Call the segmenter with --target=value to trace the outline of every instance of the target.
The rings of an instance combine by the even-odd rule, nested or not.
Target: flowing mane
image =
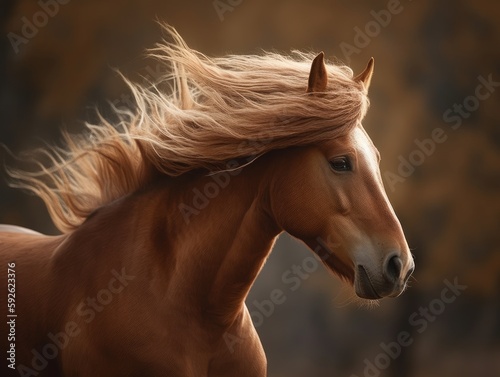
[[[219,58],[210,58],[189,48],[173,28],[166,26],[168,39],[151,51],[152,55],[171,67],[170,72],[155,85],[144,87],[126,81],[135,98],[137,108],[126,111],[115,109],[120,122],[112,124],[101,116],[98,125],[87,124],[87,132],[79,136],[65,136],[65,147],[41,151],[49,159],[49,165],[38,161],[36,171],[9,170],[15,186],[30,190],[43,199],[56,226],[64,233],[76,228],[96,209],[145,186],[157,177],[158,172],[173,177],[197,169],[212,172],[227,169],[227,161],[244,157],[261,155],[275,149],[312,144],[335,138],[348,132],[365,116],[369,102],[363,84],[353,80],[352,70],[345,66],[328,64],[328,89],[323,93],[305,93],[313,54],[295,51],[289,56],[272,53],[257,55],[231,55]],[[167,93],[158,88],[165,84],[173,88]]]

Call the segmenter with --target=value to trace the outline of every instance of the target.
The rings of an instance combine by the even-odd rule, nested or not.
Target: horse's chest
[[[141,377],[155,376],[216,377],[234,376],[245,377],[265,377],[266,362],[263,350],[247,311],[242,313],[238,323],[223,331],[207,322],[205,318],[198,318],[193,315],[182,314],[177,311],[160,310],[148,306],[133,310],[128,305],[120,308],[119,301],[113,315],[108,315],[104,310],[93,318],[88,324],[81,323],[82,333],[70,343],[68,349],[63,352],[63,364],[68,375],[73,375],[73,369],[85,372],[77,374],[82,377],[99,375],[136,377],[138,370]]]

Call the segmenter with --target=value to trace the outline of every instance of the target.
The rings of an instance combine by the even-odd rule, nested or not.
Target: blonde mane
[[[30,172],[10,169],[9,173],[15,180],[15,186],[30,190],[43,199],[56,226],[63,232],[68,232],[79,226],[94,210],[149,184],[155,176],[154,171],[174,177],[197,168],[210,172],[226,169],[227,160],[263,154],[272,150],[316,143],[345,134],[363,118],[368,107],[368,100],[362,83],[354,82],[352,70],[345,66],[328,64],[328,89],[323,93],[305,93],[313,54],[294,51],[289,57],[274,53],[239,56],[231,55],[220,58],[210,58],[189,48],[173,28],[165,26],[170,42],[165,41],[152,50],[152,55],[170,65],[172,72],[155,85],[145,88],[127,81],[136,101],[136,109],[128,111],[114,109],[120,121],[115,125],[101,117],[98,125],[86,125],[88,133],[76,137],[65,135],[65,147],[41,151],[49,163],[37,162],[36,172]],[[167,93],[159,88],[167,84],[173,88]]]

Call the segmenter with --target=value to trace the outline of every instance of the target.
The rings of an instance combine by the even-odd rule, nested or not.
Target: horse
[[[15,186],[30,190],[43,199],[61,235],[49,236],[19,227],[0,226],[0,246],[2,301],[7,290],[10,328],[0,327],[10,360],[9,367],[22,376],[124,376],[261,377],[267,374],[266,356],[244,301],[280,233],[286,232],[307,245],[327,269],[344,281],[363,301],[400,296],[415,265],[399,221],[386,195],[379,169],[380,155],[361,123],[369,107],[368,92],[375,64],[372,58],[364,71],[355,76],[348,66],[327,62],[323,53],[316,54],[294,51],[287,55],[264,52],[258,55],[230,55],[212,59],[188,47],[176,30],[167,26],[168,37],[150,52],[170,69],[158,85],[144,86],[127,81],[136,103],[133,109],[115,108],[117,122],[103,117],[79,136],[65,134],[65,146],[43,151],[34,170],[7,169]]]

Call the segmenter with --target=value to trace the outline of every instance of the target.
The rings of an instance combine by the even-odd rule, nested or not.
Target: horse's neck
[[[184,194],[176,196],[181,199],[176,202],[177,212],[170,216],[175,219],[176,225],[175,241],[169,243],[176,245],[175,256],[178,275],[174,277],[183,287],[182,300],[188,299],[200,303],[205,315],[212,314],[215,319],[224,323],[230,322],[242,311],[244,301],[268,254],[279,231],[267,209],[268,188],[265,186],[270,182],[269,171],[264,162],[244,168],[237,176],[224,175],[225,180],[218,180],[211,177],[200,177],[183,186]],[[193,200],[195,196],[204,203],[205,207],[200,209],[187,219],[180,214],[182,206],[195,206]],[[219,187],[217,195],[201,200],[199,193],[215,192],[215,185]]]

